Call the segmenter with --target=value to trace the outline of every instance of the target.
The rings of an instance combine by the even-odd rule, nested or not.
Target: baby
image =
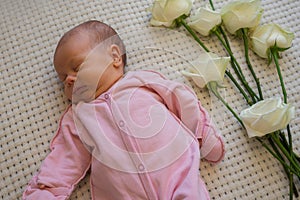
[[[91,168],[91,191],[92,199],[98,200],[109,199],[116,200],[147,199],[151,200],[188,199],[209,199],[209,194],[199,174],[200,152],[202,157],[213,163],[221,161],[224,155],[224,144],[206,111],[202,108],[196,96],[192,90],[183,84],[168,80],[158,73],[153,71],[137,71],[124,73],[124,67],[126,63],[125,47],[115,30],[100,21],[88,21],[75,27],[63,35],[57,46],[54,57],[54,63],[55,69],[60,79],[64,84],[64,91],[66,95],[72,102],[61,118],[57,132],[50,144],[51,152],[44,160],[38,173],[32,178],[23,195],[23,199],[48,199],[67,199],[76,185]]]

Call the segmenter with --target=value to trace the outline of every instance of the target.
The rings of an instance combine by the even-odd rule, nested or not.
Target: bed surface
[[[151,69],[159,71],[170,79],[185,83],[194,89],[202,104],[210,113],[218,127],[221,131],[226,144],[226,155],[223,161],[217,165],[212,165],[204,161],[200,163],[201,175],[209,190],[212,199],[288,199],[288,180],[280,164],[254,139],[249,139],[245,132],[233,117],[220,102],[205,89],[199,89],[188,79],[182,76],[180,72],[188,67],[188,61],[195,59],[201,50],[183,28],[172,30],[150,27],[149,22],[151,15],[148,9],[153,2],[149,0],[138,1],[130,0],[67,1],[53,0],[0,0],[0,84],[1,88],[0,115],[0,199],[20,199],[23,191],[31,177],[36,173],[44,158],[49,152],[49,143],[56,131],[59,118],[69,103],[64,96],[62,86],[54,70],[52,60],[54,51],[57,43],[62,34],[74,26],[87,20],[94,19],[102,21],[110,25],[117,30],[127,46],[128,62],[126,70]],[[262,5],[264,9],[262,24],[272,22],[277,23],[293,32],[295,36],[292,48],[284,52],[280,61],[288,94],[288,99],[296,108],[296,118],[290,123],[293,134],[295,152],[300,152],[300,94],[300,1],[294,0],[283,0],[279,1],[263,0]],[[281,92],[274,65],[267,66],[266,61],[250,53],[256,67],[263,86],[265,97],[280,96]],[[222,92],[228,102],[238,111],[246,107],[240,95],[226,78],[225,82],[226,88]],[[90,199],[89,175],[77,187],[69,199]],[[201,37],[206,45],[214,52],[221,56],[226,54],[215,37]],[[240,39],[230,37],[234,53],[242,65],[245,65]],[[195,0],[192,12],[198,7],[205,5],[205,1]],[[218,10],[228,1],[215,0],[215,6]]]

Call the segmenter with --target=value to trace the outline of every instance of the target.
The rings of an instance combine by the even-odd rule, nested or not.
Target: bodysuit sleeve
[[[214,124],[212,120],[205,109],[201,105],[195,93],[187,86],[178,82],[169,80],[165,78],[160,74],[156,72],[146,71],[142,76],[147,80],[144,84],[148,87],[153,90],[163,99],[164,103],[172,113],[174,113],[183,123],[186,127],[192,131],[201,143],[201,157],[213,163],[219,162],[223,159],[224,155],[224,143],[219,131]]]
[[[50,147],[51,151],[42,163],[39,172],[32,178],[23,194],[23,200],[38,200],[36,199],[58,200],[67,199],[70,195],[75,186],[85,175],[90,166],[91,157],[89,153],[81,142],[76,132],[76,129],[72,117],[71,106],[62,117],[56,134],[51,143]],[[44,188],[41,187],[43,184]]]

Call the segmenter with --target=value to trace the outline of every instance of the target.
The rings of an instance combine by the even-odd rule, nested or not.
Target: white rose
[[[196,61],[192,63],[192,67],[189,70],[189,72],[183,71],[182,74],[188,77],[192,78],[192,79],[198,87],[203,88],[207,85],[206,84],[212,81],[218,82],[219,83],[223,82],[225,71],[230,61],[230,57],[216,57],[218,56],[212,53],[202,53],[204,54],[200,54],[200,55]]]
[[[271,99],[266,99],[258,102],[250,107],[246,109],[241,112],[240,116],[247,131],[248,137],[253,137],[257,136],[260,137],[278,130],[285,128],[289,123],[291,119],[295,117],[295,108],[289,104],[283,103],[280,98],[269,98]]]
[[[179,17],[185,14],[185,15],[189,15],[191,8],[192,8],[193,0],[155,0],[152,9],[151,8],[152,16],[150,23],[154,26],[163,26],[170,27],[174,24],[174,20]]]
[[[242,28],[251,28],[256,27],[259,23],[262,15],[263,9],[261,8],[261,4],[260,0],[242,0],[238,1],[235,1],[228,4],[224,6],[221,10],[221,14],[223,22],[227,30],[232,34],[233,34],[237,31]]]
[[[268,55],[270,47],[276,46],[283,49],[288,48],[291,46],[293,38],[294,38],[294,34],[283,29],[278,25],[276,24],[269,24],[261,26],[260,26],[256,28],[255,29],[251,35],[251,44],[253,51],[261,57],[264,58],[268,58]]]
[[[193,29],[198,32],[202,35],[204,36],[208,36],[211,30],[221,23],[221,15],[219,12],[213,11],[207,8],[202,8],[198,9],[195,15],[189,19],[192,20],[187,24]]]

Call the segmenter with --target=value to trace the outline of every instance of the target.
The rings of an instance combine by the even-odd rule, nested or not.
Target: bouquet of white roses
[[[210,8],[207,7],[198,9],[195,15],[190,17],[189,22],[185,21],[189,15],[192,8],[193,0],[155,0],[152,9],[152,18],[150,23],[155,26],[162,26],[174,28],[182,25],[201,46],[207,52],[200,55],[198,59],[194,61],[191,68],[187,71],[182,72],[185,76],[190,77],[200,88],[207,87],[224,104],[246,130],[249,137],[255,137],[282,165],[289,178],[290,184],[290,199],[293,199],[293,194],[298,198],[298,193],[294,181],[294,175],[300,179],[300,158],[293,152],[292,136],[289,124],[295,115],[295,110],[294,106],[288,103],[286,91],[278,60],[280,52],[286,50],[291,47],[294,34],[281,28],[278,24],[273,24],[259,25],[263,11],[260,0],[240,0],[232,2],[224,6],[220,11],[216,11],[212,1],[210,0]],[[261,85],[249,58],[249,47],[260,57],[268,59],[268,64],[274,62],[276,67],[283,98],[264,98]],[[237,114],[223,98],[218,89],[223,86],[222,84],[225,74],[237,88],[245,100],[249,107]],[[239,35],[243,40],[246,63],[256,84],[256,91],[250,87],[242,69],[235,57],[231,49],[229,40],[223,27],[231,34]],[[212,34],[216,35],[219,40],[228,53],[228,57],[219,57],[210,51],[199,38],[197,33],[206,36]],[[229,71],[229,65],[233,69],[235,76]],[[286,129],[287,136],[283,133],[282,129]]]

